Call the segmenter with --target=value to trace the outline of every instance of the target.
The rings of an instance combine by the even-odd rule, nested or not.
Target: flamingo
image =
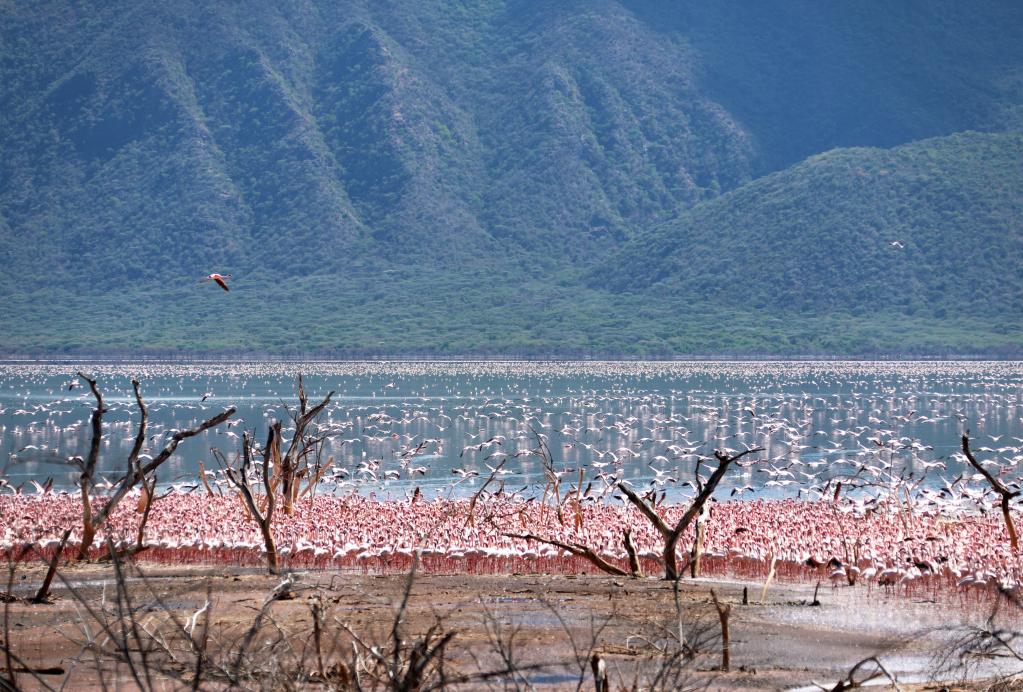
[[[202,282],[208,282],[212,281],[217,283],[225,292],[230,290],[225,280],[231,278],[232,274],[227,274],[211,273],[210,275],[206,276],[201,279]]]

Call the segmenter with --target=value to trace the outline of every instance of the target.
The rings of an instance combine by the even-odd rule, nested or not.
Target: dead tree
[[[88,551],[94,539],[96,528],[92,510],[91,493],[95,471],[98,461],[102,438],[102,418],[106,410],[102,394],[98,389],[96,380],[90,378],[80,371],[78,375],[88,383],[96,400],[97,405],[91,417],[91,424],[92,432],[89,452],[87,457],[84,461],[80,461],[81,472],[79,480],[83,517],[83,532],[79,552],[79,559],[85,559],[88,555]],[[143,414],[143,423],[147,415]]]
[[[274,458],[274,474],[278,477],[282,498],[282,510],[288,515],[294,514],[294,503],[299,495],[299,486],[303,477],[309,473],[308,459],[319,450],[324,438],[307,435],[307,430],[329,403],[335,391],[329,392],[320,403],[310,408],[304,389],[303,379],[300,374],[298,381],[299,407],[297,411],[288,411],[295,427],[294,434],[286,452],[281,456],[278,449],[278,456]],[[279,442],[281,430],[279,421],[275,437]],[[319,473],[310,479],[310,484],[317,482]]]
[[[141,515],[135,546],[130,550],[135,553],[140,552],[145,549],[144,540],[145,528],[149,518],[153,503],[156,498],[157,475],[154,473],[148,479],[143,481],[140,500],[137,510]]]
[[[94,511],[91,494],[103,436],[102,417],[107,410],[96,380],[79,371],[78,376],[88,383],[97,404],[91,418],[92,435],[87,459],[77,458],[73,460],[81,469],[79,484],[81,492],[83,516],[83,531],[77,559],[86,559],[97,532],[107,521],[120,502],[139,484],[155,474],[156,470],[173,455],[181,441],[200,434],[230,418],[236,411],[235,407],[231,407],[193,428],[176,432],[158,455],[143,463],[140,455],[147,436],[148,411],[141,394],[139,381],[132,379],[136,403],[140,411],[140,421],[132,449],[128,457],[126,474],[115,484],[112,492],[101,509]]]
[[[705,505],[702,510],[697,516],[694,523],[694,527],[695,535],[689,563],[691,577],[696,578],[700,576],[704,541],[705,537],[706,523],[709,518],[709,507]]]
[[[1001,496],[1001,508],[1004,520],[1009,536],[1011,547],[1014,551],[1018,550],[1018,536],[1011,516],[1010,505],[1011,501],[1022,494],[1020,490],[1011,490],[999,479],[993,475],[980,463],[976,459],[971,452],[969,442],[969,431],[962,435],[962,450],[971,466],[981,474],[988,482],[993,490]]]
[[[279,458],[280,443],[278,435],[279,425],[270,425],[267,442],[262,451],[261,479],[264,487],[265,507],[262,511],[257,504],[254,491],[251,486],[256,482],[250,475],[252,466],[251,443],[248,432],[243,433],[242,446],[242,462],[240,470],[228,464],[221,451],[215,449],[211,451],[222,465],[230,482],[237,487],[247,511],[257,524],[262,535],[267,554],[268,570],[270,574],[279,574],[280,570],[277,550],[272,531],[272,519],[276,504],[270,473],[270,458]]]
[[[735,455],[730,455],[717,449],[714,454],[719,464],[705,483],[698,476],[699,493],[674,526],[670,526],[657,512],[655,507],[646,499],[638,494],[622,481],[618,482],[618,487],[626,496],[654,526],[661,535],[664,541],[662,557],[665,568],[664,580],[677,580],[680,576],[677,560],[677,546],[681,536],[699,514],[732,464],[745,455],[761,451],[764,448],[752,448]]]

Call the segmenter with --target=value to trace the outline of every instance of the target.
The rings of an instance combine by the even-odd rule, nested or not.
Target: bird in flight
[[[231,274],[223,274],[213,273],[207,276],[206,276],[201,279],[202,282],[208,282],[212,281],[217,283],[225,292],[230,290],[225,280],[231,278]]]
[[[894,240],[894,241],[889,242],[889,246],[895,249],[902,249],[906,246],[902,242],[898,240]]]

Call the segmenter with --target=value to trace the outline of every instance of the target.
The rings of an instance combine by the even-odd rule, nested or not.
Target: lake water
[[[964,471],[954,456],[963,430],[970,429],[977,455],[1011,468],[1019,464],[1023,422],[1023,368],[1016,362],[462,362],[0,363],[0,474],[12,487],[53,478],[56,487],[73,487],[78,471],[63,460],[87,453],[93,400],[87,386],[73,375],[79,368],[97,378],[108,405],[99,474],[113,481],[123,472],[138,416],[129,380],[138,376],[151,415],[146,453],[156,454],[170,429],[190,427],[231,405],[239,409],[233,423],[184,442],[159,473],[160,484],[194,484],[200,462],[215,470],[211,447],[236,455],[243,428],[262,442],[271,419],[287,419],[287,407],[297,404],[296,378],[301,372],[310,401],[317,402],[331,389],[336,393],[320,421],[319,434],[326,435],[321,462],[335,458],[329,488],[401,498],[417,487],[427,494],[471,496],[503,459],[505,463],[489,488],[541,496],[547,481],[539,457],[522,453],[537,447],[536,434],[544,435],[565,488],[582,481],[599,495],[615,477],[678,499],[689,495],[698,457],[716,448],[738,450],[754,445],[767,448],[758,462],[728,474],[719,496],[793,496],[859,469],[859,476],[926,476],[925,486],[936,487]]]

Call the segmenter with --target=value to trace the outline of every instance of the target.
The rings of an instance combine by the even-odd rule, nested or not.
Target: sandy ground
[[[948,684],[922,684],[938,673],[933,652],[948,647],[949,625],[984,620],[991,602],[954,596],[941,604],[865,587],[820,587],[820,606],[812,606],[813,584],[773,584],[760,604],[762,584],[701,580],[683,580],[677,599],[670,583],[651,578],[637,580],[596,575],[519,574],[504,576],[417,574],[399,633],[411,645],[436,625],[435,640],[452,633],[444,652],[444,671],[449,677],[470,676],[462,689],[577,689],[594,689],[588,661],[594,652],[603,658],[614,689],[649,688],[659,671],[673,675],[666,689],[776,690],[821,684],[832,688],[861,659],[876,655],[889,672],[915,689],[941,689]],[[314,688],[319,671],[337,684],[337,661],[352,663],[352,635],[389,653],[391,628],[407,582],[407,576],[317,571],[296,572],[283,600],[266,600],[283,579],[252,570],[146,565],[127,581],[136,624],[146,627],[135,640],[128,630],[128,648],[150,647],[156,689],[188,688],[195,674],[180,635],[182,625],[198,640],[209,614],[208,657],[228,668],[263,604],[267,616],[247,648],[255,671],[242,686],[266,689],[276,686],[274,675],[304,676]],[[86,689],[110,685],[136,688],[127,665],[97,664],[86,641],[110,653],[121,632],[113,567],[86,564],[61,569],[76,594],[58,580],[52,604],[8,603],[7,636],[20,661],[13,668],[51,669],[45,674],[18,673],[17,682],[28,689],[44,686]],[[720,624],[709,595],[711,587],[730,606],[731,668],[721,672]],[[18,566],[11,593],[31,597],[43,577],[41,566]],[[695,657],[670,670],[656,647],[677,652],[680,620],[687,642],[698,650]],[[321,628],[320,664],[314,651],[313,604],[319,608]],[[485,675],[508,667],[498,648],[511,649],[516,674]],[[226,682],[207,672],[202,689],[222,689]],[[177,664],[161,653],[157,640],[182,653]],[[747,587],[750,605],[742,605],[742,588]],[[192,619],[208,598],[207,612]]]

